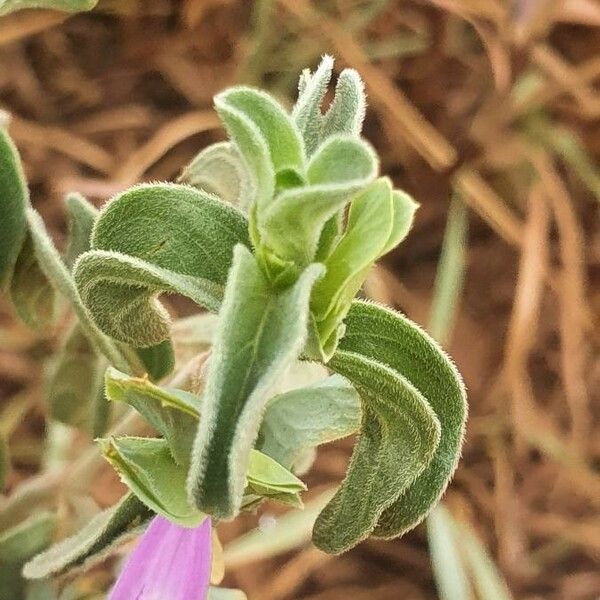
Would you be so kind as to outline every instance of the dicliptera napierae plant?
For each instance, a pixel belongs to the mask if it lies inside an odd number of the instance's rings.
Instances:
[[[248,87],[229,88],[214,99],[229,140],[205,148],[182,172],[178,183],[145,183],[119,193],[98,212],[79,194],[67,197],[71,239],[63,257],[55,249],[37,212],[31,207],[17,151],[5,130],[0,135],[0,214],[3,234],[0,240],[0,276],[22,319],[33,326],[49,328],[55,315],[49,299],[56,294],[64,299],[75,317],[49,381],[51,416],[72,425],[85,426],[99,437],[107,429],[107,403],[127,403],[150,423],[161,437],[146,438],[122,436],[99,439],[100,450],[132,491],[121,503],[99,515],[85,530],[38,555],[25,566],[25,576],[39,579],[86,566],[156,514],[186,528],[198,527],[209,515],[215,524],[271,500],[298,507],[305,487],[299,476],[309,465],[316,446],[358,433],[345,479],[314,524],[313,541],[327,553],[343,553],[370,536],[393,539],[416,527],[439,500],[458,464],[467,412],[465,391],[459,373],[444,352],[420,327],[390,308],[356,298],[372,265],[407,237],[418,205],[380,172],[376,152],[360,135],[366,106],[363,82],[352,68],[340,72],[332,102],[323,113],[322,105],[332,76],[333,60],[325,56],[318,68],[301,74],[298,99],[290,114],[268,93]],[[180,344],[206,357],[201,384],[179,390],[168,376],[181,369]],[[182,294],[209,312],[174,325],[160,296]],[[290,369],[305,383],[288,385]]]

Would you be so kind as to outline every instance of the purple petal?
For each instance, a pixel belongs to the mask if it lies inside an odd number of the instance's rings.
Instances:
[[[195,528],[185,528],[174,524],[159,516],[154,519],[129,558],[110,595],[108,600],[204,600],[207,594],[211,570],[211,523],[209,518],[205,519],[201,525]]]

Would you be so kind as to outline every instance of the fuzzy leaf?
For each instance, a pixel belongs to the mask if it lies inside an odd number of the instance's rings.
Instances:
[[[299,84],[299,97],[294,107],[292,115],[297,126],[303,137],[307,154],[311,155],[322,140],[321,134],[323,117],[321,111],[321,106],[331,78],[334,60],[331,56],[325,55],[314,74],[307,69],[302,73]]]
[[[242,111],[229,104],[225,98],[218,96],[215,99],[215,107],[225,127],[230,138],[235,145],[241,156],[251,180],[252,188],[252,197],[249,201],[250,213],[255,212],[257,203],[263,205],[270,202],[273,197],[275,189],[275,173],[267,141],[256,124]]]
[[[396,190],[392,190],[393,214],[392,228],[388,240],[381,253],[382,256],[388,253],[404,240],[411,228],[414,218],[415,213],[419,206],[409,195],[402,191]]]
[[[305,484],[288,470],[272,458],[261,452],[252,449],[249,457],[246,494],[254,494],[262,497],[274,499],[293,506],[301,506],[299,494],[307,489]]]
[[[466,395],[460,376],[450,360],[434,341],[414,323],[394,311],[365,302],[354,302],[346,321],[347,331],[339,347],[345,352],[356,353],[366,356],[402,374],[427,401],[435,413],[441,425],[441,439],[431,462],[419,476],[381,515],[373,534],[379,537],[390,538],[399,536],[417,525],[435,504],[443,493],[456,467],[460,454],[467,412]]]
[[[317,150],[311,159],[307,171],[308,185],[282,192],[264,215],[259,221],[262,242],[282,260],[289,260],[301,265],[306,265],[314,259],[323,227],[335,215],[349,202],[353,195],[368,185],[376,177],[378,165],[376,155],[367,143],[351,137],[339,136],[327,140]]]
[[[218,518],[232,518],[240,508],[250,451],[257,436],[269,391],[282,373],[297,357],[301,350],[306,336],[310,292],[315,280],[323,273],[320,265],[309,266],[294,285],[283,291],[274,290],[248,250],[240,245],[235,248],[233,264],[228,281],[203,399],[202,417],[195,442],[188,486],[190,496],[201,510]]]
[[[26,233],[26,220],[25,211],[29,201],[29,195],[17,149],[8,135],[5,129],[0,126],[0,229],[3,233],[0,237],[0,285],[5,286],[19,255]]]
[[[358,73],[353,69],[346,69],[341,72],[336,85],[334,100],[322,120],[321,135],[321,141],[338,134],[360,135],[366,111],[366,100],[363,83]]]
[[[269,402],[260,431],[258,448],[288,469],[295,470],[307,450],[322,444],[345,437],[357,431],[360,424],[360,401],[356,390],[342,377],[335,375],[308,387],[293,390],[276,396]]]
[[[439,441],[439,423],[423,396],[399,373],[363,355],[347,350],[342,345],[334,355],[329,365],[335,371],[345,376],[354,384],[363,402],[361,430],[344,481],[332,500],[318,517],[313,534],[314,545],[329,553],[338,553],[348,550],[373,533],[382,512],[428,467]]]
[[[206,515],[189,504],[185,490],[185,482],[187,474],[187,467],[177,465],[172,457],[167,441],[158,438],[121,437],[98,440],[103,454],[134,494],[153,511],[185,527],[195,527],[205,519]]]
[[[75,279],[83,300],[100,328],[110,336],[123,342],[142,347],[159,343],[168,337],[169,319],[165,309],[154,297],[161,292],[178,292],[213,310],[217,310],[231,261],[233,246],[239,242],[249,245],[246,220],[239,211],[194,188],[171,184],[140,185],[114,198],[101,213],[95,227],[92,239],[93,250],[81,256],[75,268]]]
[[[67,210],[68,224],[68,241],[66,250],[64,260],[68,268],[72,270],[74,264],[79,255],[89,250],[91,246],[91,238],[93,227],[99,211],[81,195],[76,193],[72,193],[67,195],[65,202]]]
[[[304,169],[305,157],[302,139],[293,121],[278,103],[267,93],[252,88],[242,87],[234,87],[218,95],[215,99],[215,106],[227,125],[227,113],[222,110],[232,110],[236,111],[248,119],[254,126],[266,143],[273,171],[277,182],[280,173],[285,174],[292,172],[302,176]],[[258,207],[259,214],[266,206],[263,202],[267,203],[273,198],[265,197],[259,200]],[[242,154],[248,160],[243,147],[239,147]]]
[[[380,178],[354,198],[350,206],[346,231],[342,238],[325,262],[327,273],[315,286],[311,300],[311,310],[317,321],[317,326],[324,346],[331,335],[336,335],[336,330],[350,306],[351,301],[359,290],[368,270],[381,255],[392,232],[392,223],[394,212],[391,183],[387,178]]]
[[[4,15],[18,10],[35,8],[59,10],[69,12],[74,12],[89,11],[96,5],[98,0],[0,0],[0,15]]]
[[[12,277],[10,281],[10,292],[11,300],[19,317],[31,328],[43,330],[54,323],[56,316],[56,293],[41,268],[36,255],[31,235],[27,233],[12,272]]]
[[[50,407],[50,414],[51,418],[72,426],[93,428],[93,411],[102,383],[102,374],[105,363],[100,358],[95,349],[79,325],[75,324],[69,332],[61,349],[51,365],[48,381],[47,395]]]
[[[125,402],[133,407],[160,433],[165,437],[175,461],[181,465],[188,464],[190,452],[197,427],[200,405],[200,399],[191,393],[179,390],[160,387],[143,378],[130,377],[114,369],[109,368],[105,376],[106,392],[109,400]]]
[[[47,233],[44,223],[39,214],[31,208],[26,212],[29,231],[33,241],[34,248],[41,270],[52,285],[69,303],[78,319],[80,326],[99,352],[105,356],[115,367],[125,370],[129,369],[129,364],[121,351],[97,328],[83,304],[72,277]]]
[[[4,532],[0,536],[0,600],[14,600],[22,597],[25,585],[21,572],[23,564],[33,556],[44,549],[51,543],[56,525],[56,516],[48,512],[40,512],[21,523]]]
[[[229,142],[219,142],[209,146],[200,152],[183,171],[179,179],[182,182],[211,194],[215,194],[224,201],[238,207],[242,211],[247,212],[251,198],[248,177],[245,166],[233,144]]]
[[[104,455],[135,495],[152,510],[185,527],[195,527],[205,518],[205,514],[189,505],[185,487],[185,482],[188,468],[187,464],[179,465],[173,460],[167,440],[157,438],[120,437],[99,440]],[[270,458],[256,450],[251,450],[248,463],[248,471],[245,475],[245,503],[248,504],[250,498],[269,498],[293,505],[300,505],[299,493],[306,489],[304,484],[290,472]]]
[[[174,350],[171,341],[167,339],[155,345],[144,348],[137,348],[136,352],[143,364],[149,377],[154,381],[159,381],[171,373],[175,366],[175,359]]]
[[[84,527],[76,534],[57,543],[44,552],[36,556],[26,564],[23,570],[24,576],[29,579],[40,579],[61,573],[67,570],[79,568],[87,568],[99,561],[104,559],[112,549],[137,535],[154,514],[133,494],[129,492],[118,504],[105,510],[98,514]]]

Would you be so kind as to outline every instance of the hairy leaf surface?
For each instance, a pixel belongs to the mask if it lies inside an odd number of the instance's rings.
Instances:
[[[146,524],[155,515],[132,493],[128,493],[118,504],[105,510],[98,514],[84,527],[78,533],[55,544],[43,553],[37,555],[25,565],[23,572],[25,577],[29,579],[41,579],[70,570],[81,568],[85,569],[104,559],[111,550],[140,533]]]
[[[250,451],[257,436],[269,391],[282,373],[298,355],[304,343],[308,319],[308,302],[313,283],[322,273],[322,266],[309,266],[294,285],[283,291],[274,290],[248,250],[242,246],[237,246],[221,312],[219,326],[209,367],[202,408],[203,414],[196,439],[188,484],[190,495],[201,510],[219,518],[233,518],[239,509],[243,492]]]
[[[169,336],[169,315],[155,297],[162,292],[178,292],[213,310],[218,310],[235,243],[249,244],[246,219],[239,211],[202,192],[190,187],[171,184],[140,185],[116,197],[102,212],[96,224],[92,238],[93,251],[80,256],[75,269],[75,279],[83,300],[100,328],[110,336],[123,342],[142,347],[160,343]]]
[[[369,303],[357,301],[353,305],[346,321],[346,334],[340,345],[341,352],[367,357],[402,375],[427,401],[435,413],[441,425],[441,437],[432,459],[424,471],[380,515],[373,535],[389,538],[401,535],[418,524],[437,501],[445,489],[456,467],[460,453],[467,411],[465,391],[459,375],[452,363],[435,342],[414,323],[394,311]],[[337,370],[337,363],[331,365]]]
[[[183,183],[185,183],[209,193],[214,194],[224,201],[236,206],[244,212],[248,211],[251,198],[251,192],[249,188],[248,174],[237,150],[231,142],[219,142],[209,146],[200,152],[183,171],[179,179]]]
[[[319,445],[345,437],[357,431],[360,424],[360,400],[357,392],[349,382],[337,374],[318,383],[277,395],[269,402],[260,431],[258,448],[285,467],[294,470],[303,458],[306,451]]]
[[[319,147],[309,162],[307,173],[308,185],[287,190],[278,195],[277,202],[273,203],[263,217],[259,217],[259,227],[263,243],[281,259],[293,261],[300,265],[306,265],[314,259],[323,227],[327,221],[349,202],[353,195],[369,184],[377,174],[377,158],[368,144],[352,137],[338,136],[327,140]]]

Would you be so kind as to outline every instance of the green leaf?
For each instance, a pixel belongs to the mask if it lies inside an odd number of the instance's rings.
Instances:
[[[282,192],[259,220],[258,226],[261,233],[261,242],[281,259],[292,261],[300,265],[306,265],[314,259],[323,227],[334,216],[349,202],[353,195],[368,185],[376,176],[378,167],[376,155],[368,144],[352,137],[338,136],[326,140],[317,150],[311,159],[307,171],[308,185]]]
[[[153,514],[134,494],[128,493],[118,504],[103,511],[97,515],[84,527],[76,534],[57,543],[44,552],[36,556],[26,564],[23,570],[24,576],[29,579],[41,579],[54,575],[62,573],[67,570],[86,569],[106,558],[113,549],[124,542],[133,538],[141,532]]]
[[[341,72],[336,85],[334,100],[323,118],[321,136],[322,140],[338,134],[360,135],[366,111],[366,100],[363,83],[358,72],[353,69],[346,69]]]
[[[37,259],[31,234],[27,233],[13,269],[10,284],[10,292],[11,300],[19,317],[31,328],[42,330],[53,324],[56,317],[56,295],[54,289],[43,272]]]
[[[21,573],[22,565],[33,556],[44,549],[51,543],[56,527],[56,517],[50,512],[40,512],[21,523],[4,532],[0,536],[0,599],[5,600],[13,600],[20,597],[23,592],[24,582]]]
[[[92,241],[93,250],[81,256],[75,268],[75,279],[83,300],[100,328],[111,337],[132,345],[143,347],[160,343],[169,336],[169,318],[164,308],[154,297],[161,292],[176,292],[188,296],[201,305],[217,311],[231,261],[233,246],[238,242],[249,245],[246,219],[239,211],[194,188],[171,184],[154,184],[134,187],[113,199],[101,213],[94,230]]]
[[[346,231],[342,238],[325,262],[327,273],[315,286],[311,300],[311,310],[317,321],[317,326],[324,346],[330,336],[335,333],[339,324],[346,314],[352,300],[361,287],[367,272],[382,253],[392,232],[392,223],[394,212],[391,183],[387,178],[380,178],[354,198],[350,206]]]
[[[233,144],[229,142],[219,142],[209,146],[200,152],[183,171],[179,179],[181,183],[187,184],[211,194],[215,194],[224,201],[236,206],[243,211],[247,213],[251,199],[251,192],[249,188],[248,174],[238,152]]]
[[[185,527],[196,527],[207,515],[189,505],[185,485],[188,468],[187,464],[179,465],[174,461],[167,441],[159,438],[123,437],[117,438],[99,439],[103,454],[119,474],[123,481],[140,500],[153,511]],[[267,456],[256,450],[251,450],[248,463],[248,472],[244,475],[245,483],[245,503],[259,501],[263,498],[268,498],[296,506],[301,505],[299,494],[306,489],[305,485],[289,471]]]
[[[310,265],[294,285],[282,291],[274,290],[249,251],[241,245],[236,247],[208,372],[202,408],[203,413],[195,443],[188,485],[190,495],[201,510],[218,518],[232,518],[239,510],[244,488],[249,455],[256,438],[270,389],[282,373],[298,356],[306,339],[309,295],[314,282],[322,273],[321,265]]]
[[[263,205],[269,203],[274,196],[276,174],[272,163],[268,145],[258,126],[242,111],[229,104],[226,100],[218,95],[215,99],[215,107],[225,127],[230,138],[235,145],[241,156],[251,180],[253,194],[248,203],[250,207],[250,214],[254,213],[258,204]]]
[[[319,445],[345,437],[357,431],[360,424],[360,399],[355,389],[342,377],[335,375],[315,384],[277,395],[269,401],[259,435],[258,449],[271,457],[288,469],[296,470],[303,458],[306,451]]]
[[[411,228],[413,223],[415,213],[419,206],[407,193],[399,190],[392,190],[393,214],[392,228],[388,240],[381,253],[381,257],[392,250],[405,239]]]
[[[98,395],[102,385],[102,375],[105,364],[100,358],[90,341],[78,324],[74,324],[66,337],[63,345],[50,366],[47,389],[47,394],[51,418],[75,427],[93,429],[93,413]]]
[[[292,171],[302,175],[304,170],[305,156],[302,138],[293,121],[280,105],[268,94],[256,89],[245,87],[234,87],[216,96],[215,105],[220,115],[224,107],[235,110],[251,121],[265,141],[269,152],[270,159],[275,175],[281,172]],[[244,149],[240,148],[241,153],[245,156]],[[261,201],[257,209],[262,210]],[[263,198],[268,202],[272,198]]]
[[[345,376],[354,384],[363,402],[361,430],[344,481],[332,500],[318,517],[313,534],[314,545],[329,553],[339,553],[351,548],[372,534],[383,511],[401,495],[429,465],[439,441],[439,423],[426,400],[400,373],[366,356],[350,350],[347,343],[335,353],[329,365],[335,371]]]
[[[307,69],[302,72],[299,84],[299,96],[292,113],[295,122],[303,137],[307,155],[312,155],[314,151],[322,140],[322,125],[323,117],[321,111],[321,106],[331,78],[334,60],[331,56],[325,55],[314,74]]]
[[[382,513],[373,535],[385,538],[397,537],[416,526],[439,500],[455,470],[460,455],[467,413],[466,394],[459,374],[449,358],[431,338],[415,324],[396,312],[370,303],[354,302],[346,322],[347,330],[339,348],[346,352],[356,352],[382,364],[403,375],[429,403],[441,425],[441,436],[439,444],[429,465],[415,481]]]
[[[262,497],[274,499],[293,506],[301,506],[299,494],[307,489],[305,484],[288,470],[272,458],[261,452],[252,449],[249,457],[246,494],[254,494]]]
[[[122,369],[127,369],[129,364],[121,352],[96,326],[91,319],[81,300],[72,277],[47,233],[44,223],[39,214],[34,209],[27,209],[27,216],[29,229],[33,242],[36,255],[41,269],[56,290],[69,302],[75,313],[83,330],[96,347],[113,365]]]
[[[25,238],[26,230],[26,220],[25,211],[29,201],[29,195],[17,149],[4,128],[0,125],[0,229],[3,233],[0,237],[0,285],[5,286],[11,274]]]
[[[125,437],[116,438],[98,439],[104,456],[118,473],[129,488],[148,508],[174,522],[186,527],[195,527],[205,519],[206,515],[189,504],[185,488],[187,467],[178,465],[172,457],[167,440],[155,438]]]
[[[194,395],[185,391],[160,387],[143,378],[130,377],[114,369],[108,368],[105,376],[106,392],[109,400],[125,402],[134,408],[160,433],[165,437],[175,461],[181,465],[187,465],[197,426],[200,404],[200,399]]]
[[[150,378],[155,381],[159,381],[171,373],[175,366],[175,358],[173,346],[170,340],[165,340],[157,344],[144,348],[137,348],[136,352],[143,364]]]
[[[79,255],[89,250],[91,246],[91,240],[92,230],[99,211],[81,195],[76,193],[72,193],[67,195],[65,202],[67,210],[68,224],[68,241],[66,250],[64,260],[68,268],[72,270],[74,264]]]
[[[35,8],[59,10],[69,12],[78,12],[91,10],[96,5],[98,0],[0,0],[0,15],[4,15],[18,10]]]

